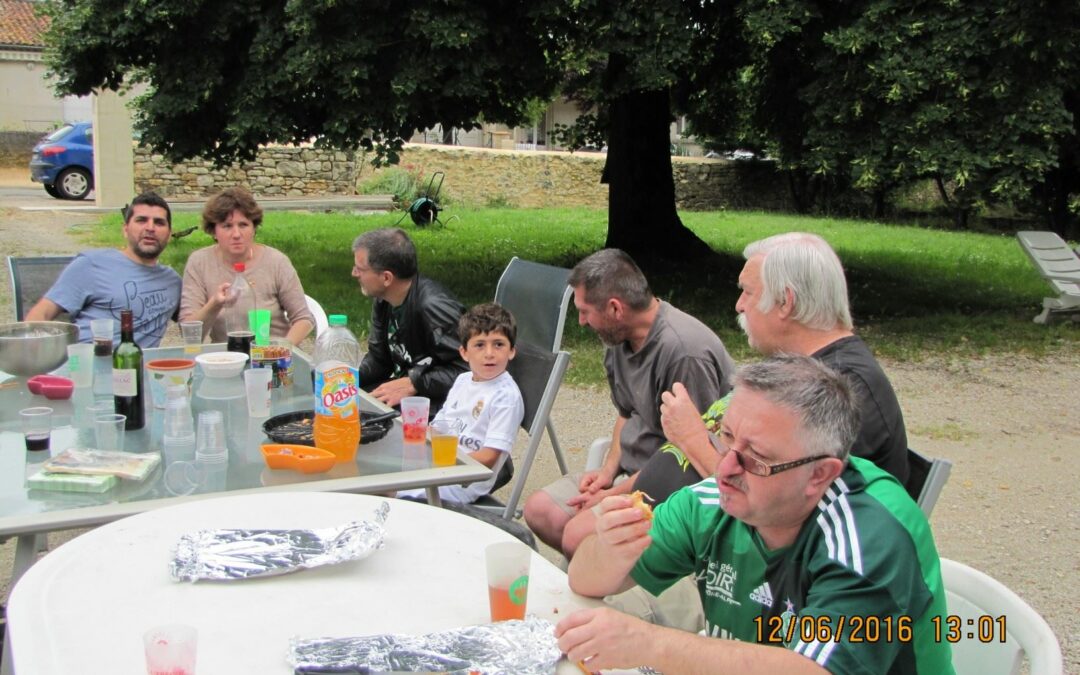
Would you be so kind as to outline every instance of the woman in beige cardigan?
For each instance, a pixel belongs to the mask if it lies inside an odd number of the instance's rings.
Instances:
[[[235,294],[231,293],[231,287],[237,273],[234,268],[235,263],[244,263],[244,276],[254,291],[256,308],[270,310],[271,318],[270,336],[284,337],[297,346],[314,328],[314,319],[308,308],[304,291],[296,271],[286,255],[272,247],[255,243],[256,232],[262,221],[262,211],[251,194],[244,188],[234,187],[212,196],[205,205],[202,214],[202,228],[215,240],[215,244],[192,253],[185,266],[180,311],[181,321],[202,320],[205,334],[209,334],[212,342],[226,342],[230,314],[236,313],[245,325],[247,308],[237,307]]]

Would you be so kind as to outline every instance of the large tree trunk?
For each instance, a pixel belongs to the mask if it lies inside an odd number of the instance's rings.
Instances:
[[[663,261],[699,259],[715,255],[708,245],[682,224],[676,212],[669,132],[671,114],[668,90],[629,93],[616,99],[610,104],[610,129],[608,139],[608,152],[602,180],[609,185],[609,219],[606,246],[619,248],[627,252],[643,267],[656,267]]]

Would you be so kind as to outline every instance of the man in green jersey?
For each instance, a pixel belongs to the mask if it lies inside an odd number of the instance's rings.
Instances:
[[[596,531],[582,543],[569,567],[570,586],[576,592],[598,598],[639,585],[655,595],[689,573],[695,575],[705,611],[707,637],[656,626],[609,608],[582,610],[561,621],[556,628],[559,645],[572,661],[584,661],[588,669],[647,666],[669,673],[952,673],[949,644],[935,641],[931,618],[947,613],[939,560],[926,518],[895,479],[866,460],[847,456],[859,424],[858,402],[846,378],[809,356],[780,355],[738,371],[734,392],[713,444],[720,457],[714,477],[678,491],[656,509],[652,523],[628,496],[612,496],[602,501]]]

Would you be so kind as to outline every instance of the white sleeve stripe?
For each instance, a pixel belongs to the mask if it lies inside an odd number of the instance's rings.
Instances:
[[[823,514],[820,514],[816,520],[819,526],[822,530],[824,534],[824,540],[827,546],[828,558],[835,560],[836,555],[835,544],[832,536],[832,532],[827,520]]]
[[[848,565],[848,547],[846,535],[839,515],[836,511],[834,502],[825,510],[832,522],[836,539],[837,549],[837,561],[844,565]]]
[[[820,665],[824,667],[832,652],[839,642],[832,641],[825,646],[815,660]]]
[[[829,489],[817,505],[821,513],[817,519],[818,523],[825,535],[829,558],[848,566],[848,549],[851,556],[851,566],[856,573],[863,574],[863,567],[860,542],[853,512],[847,496],[848,489],[845,483],[839,477]],[[829,527],[825,518],[826,514],[834,527]]]
[[[863,574],[863,567],[861,555],[861,548],[852,510],[846,494],[840,497],[839,502],[840,508],[843,513],[849,541],[852,559],[852,566],[855,572],[861,575]]]
[[[816,640],[809,643],[805,643],[800,640],[799,644],[797,646],[795,651],[811,659],[815,658],[815,654],[821,646],[820,642]]]

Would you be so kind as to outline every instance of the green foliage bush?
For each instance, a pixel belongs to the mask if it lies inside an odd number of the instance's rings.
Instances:
[[[439,186],[439,180],[437,176],[432,184],[431,175],[426,175],[421,167],[409,164],[380,169],[357,187],[358,194],[392,194],[397,208],[406,209],[419,197],[431,197]],[[440,189],[437,200],[441,208],[452,202],[448,194]]]

